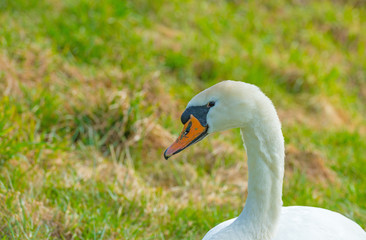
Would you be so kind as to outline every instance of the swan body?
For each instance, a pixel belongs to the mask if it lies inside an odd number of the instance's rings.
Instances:
[[[338,213],[324,209],[314,207],[292,206],[290,207],[282,207],[281,214],[279,221],[278,228],[275,233],[273,238],[270,240],[313,240],[329,239],[336,240],[343,240],[347,239],[352,240],[358,240],[365,239],[365,233],[360,226],[359,226],[354,222]],[[229,226],[238,218],[234,218],[221,223],[210,230],[202,240],[214,240],[218,239],[222,240],[227,239],[257,239],[255,238],[247,238],[247,236],[240,236],[238,231],[236,234]]]
[[[192,98],[181,117],[184,128],[180,136],[164,153],[166,159],[199,141],[211,133],[234,128],[240,128],[248,158],[248,196],[243,210],[238,217],[224,222],[211,229],[202,240],[366,240],[366,233],[358,224],[338,213],[319,208],[298,206],[282,207],[282,187],[284,171],[284,139],[282,134],[280,121],[272,102],[256,86],[242,82],[230,81],[224,81],[205,90]]]

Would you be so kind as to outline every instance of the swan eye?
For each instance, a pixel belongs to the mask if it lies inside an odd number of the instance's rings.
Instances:
[[[208,108],[215,106],[215,102],[214,101],[210,101],[207,105]]]

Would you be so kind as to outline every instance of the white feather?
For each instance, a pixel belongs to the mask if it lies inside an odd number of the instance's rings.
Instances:
[[[358,224],[338,213],[323,209],[312,207],[295,206],[291,207],[282,207],[282,185],[284,170],[284,141],[281,129],[281,125],[275,109],[272,103],[256,86],[242,82],[224,81],[209,88],[198,94],[189,102],[188,106],[203,105],[215,100],[215,106],[208,112],[207,121],[209,128],[208,133],[240,127],[248,157],[248,196],[243,210],[239,217],[224,222],[211,229],[202,240],[366,240],[366,233]]]

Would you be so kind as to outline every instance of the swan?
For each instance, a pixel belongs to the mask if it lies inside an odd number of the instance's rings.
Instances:
[[[180,118],[184,126],[179,138],[163,152],[166,159],[190,146],[212,133],[233,128],[241,128],[241,133],[248,158],[248,196],[241,214],[236,218],[223,222],[212,229],[204,236],[203,240],[366,240],[366,233],[361,227],[351,220],[338,213],[329,210],[313,207],[298,206],[282,207],[282,190],[284,171],[284,140],[281,129],[281,124],[275,109],[271,101],[257,86],[243,82],[227,80],[219,83],[203,91],[191,99]]]

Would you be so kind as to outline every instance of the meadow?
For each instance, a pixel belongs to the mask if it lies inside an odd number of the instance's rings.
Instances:
[[[0,0],[0,239],[201,239],[208,230],[224,220],[238,216],[243,206],[246,195],[247,167],[239,129],[215,134],[167,161],[163,157],[163,152],[181,131],[180,115],[191,98],[200,91],[222,80],[230,79],[257,84],[273,101],[281,118],[286,144],[286,168],[283,191],[283,205],[309,205],[337,211],[354,220],[366,230],[366,3],[362,0],[272,0],[254,1],[224,0],[183,1],[175,0],[110,0],[100,1],[78,0]]]

